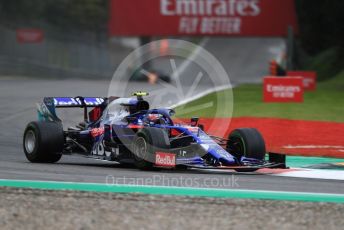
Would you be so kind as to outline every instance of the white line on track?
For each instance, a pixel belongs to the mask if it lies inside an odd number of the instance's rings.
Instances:
[[[344,146],[339,146],[323,145],[286,145],[288,146],[283,146],[283,148],[288,149],[344,149]]]
[[[317,179],[336,180],[344,180],[344,174],[343,172],[339,170],[335,170],[311,169],[301,169],[297,171],[292,171],[281,173],[275,174],[271,174],[269,175],[276,176],[290,177],[303,178]]]

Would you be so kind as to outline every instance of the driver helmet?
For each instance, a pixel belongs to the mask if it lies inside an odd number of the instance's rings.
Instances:
[[[151,124],[159,124],[160,122],[160,120],[162,116],[159,114],[147,114],[146,118],[148,123]]]

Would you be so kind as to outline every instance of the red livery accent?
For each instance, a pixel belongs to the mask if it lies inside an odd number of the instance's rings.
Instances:
[[[16,32],[16,38],[18,43],[39,43],[43,42],[44,38],[44,34],[42,30],[40,29],[31,29],[25,28],[27,29],[17,29]]]
[[[127,127],[127,128],[136,129],[140,129],[144,127],[143,125],[131,124],[130,123]]]
[[[186,127],[189,131],[195,133],[199,131],[199,127],[195,127],[189,126],[187,127]]]
[[[156,36],[179,35],[210,35],[233,36],[286,36],[288,26],[292,26],[297,33],[298,29],[294,0],[193,0],[141,0],[137,1],[119,0],[110,0],[110,14],[109,31],[111,36]]]
[[[312,91],[316,89],[316,83],[317,73],[314,71],[288,71],[287,74],[287,76],[292,77],[303,77],[303,85],[305,90],[307,90]]]
[[[171,136],[177,136],[181,134],[181,132],[179,130],[175,129],[171,129]]]
[[[175,154],[169,153],[160,152],[156,152],[155,163],[157,166],[161,166],[174,167],[176,164],[176,159]]]
[[[98,107],[95,107],[94,109],[89,112],[89,119],[91,122],[95,122],[96,121],[101,117],[102,113],[102,109]]]
[[[263,84],[264,90],[263,89],[264,98],[264,102],[303,102],[303,96],[304,92],[303,87],[303,78],[301,77],[265,77],[264,80],[264,86]]]
[[[95,129],[91,129],[90,133],[93,138],[97,137],[103,134],[104,134],[104,128],[93,128]]]

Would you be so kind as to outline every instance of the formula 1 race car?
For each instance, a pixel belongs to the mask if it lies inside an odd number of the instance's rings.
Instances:
[[[38,121],[30,122],[26,127],[23,138],[23,144],[25,155],[30,162],[55,163],[64,155],[78,154],[90,158],[118,162],[122,164],[132,164],[141,169],[150,169],[155,167],[170,168],[232,169],[238,171],[249,172],[264,168],[285,168],[285,155],[269,153],[269,160],[266,160],[266,151],[263,136],[254,128],[243,128],[232,131],[227,138],[211,136],[204,131],[197,118],[192,118],[189,124],[175,124],[171,117],[175,114],[173,109],[150,109],[149,103],[142,98],[149,93],[141,92],[135,92],[131,98],[125,98],[111,97],[107,98],[81,97],[47,97],[38,106]],[[83,109],[84,121],[75,126],[64,130],[62,124],[56,113],[56,108],[70,108],[78,107]],[[93,109],[88,111],[88,107]]]

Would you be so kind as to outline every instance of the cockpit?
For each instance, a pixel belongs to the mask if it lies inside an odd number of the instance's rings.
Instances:
[[[127,123],[131,121],[135,123],[141,123],[147,125],[173,125],[173,122],[170,116],[174,115],[174,111],[169,109],[151,109],[150,111],[150,106],[148,102],[142,99],[130,98],[119,98],[110,102],[107,107],[103,114],[103,120],[110,120],[114,123]]]
[[[104,112],[104,115],[106,119],[111,119],[120,120],[128,116],[144,110],[148,110],[149,108],[149,104],[147,101],[134,99],[135,98],[118,98],[109,103],[109,104]]]

